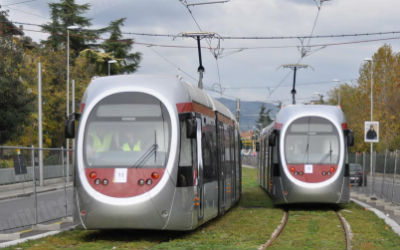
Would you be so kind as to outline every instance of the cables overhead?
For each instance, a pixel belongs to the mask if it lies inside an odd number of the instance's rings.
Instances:
[[[27,1],[23,1],[9,4],[2,5],[2,7],[14,6],[15,5],[27,3],[37,1],[39,0],[25,0]]]
[[[315,39],[338,38],[354,37],[371,36],[376,36],[395,35],[399,35],[400,31],[387,31],[385,32],[380,32],[358,33],[339,34],[321,35],[312,35],[284,36],[227,36],[221,35],[215,39],[226,40],[283,40],[306,39]],[[182,34],[162,34],[158,33],[138,32],[126,32],[120,32],[125,35],[142,36],[158,37],[177,38],[183,38]],[[42,24],[29,23],[25,22],[14,21],[10,21],[11,23],[16,24],[33,26],[42,27]],[[64,29],[64,27],[60,27],[60,29]],[[86,30],[85,28],[81,30]]]

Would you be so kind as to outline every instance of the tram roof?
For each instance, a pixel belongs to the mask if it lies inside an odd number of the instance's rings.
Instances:
[[[159,92],[164,93],[171,102],[179,103],[192,102],[196,102],[222,114],[231,119],[235,120],[234,116],[227,107],[196,86],[184,80],[180,77],[169,75],[157,75],[133,74],[131,75],[120,75],[104,77],[97,77],[92,80],[85,93],[86,98],[90,98],[91,95],[95,96],[100,93],[107,90],[119,88],[124,89],[129,88],[129,86],[139,86]]]
[[[290,105],[281,109],[278,113],[276,119],[277,123],[285,124],[291,117],[296,116],[316,116],[329,118],[334,121],[341,123],[346,122],[346,120],[343,111],[338,106],[326,105]]]

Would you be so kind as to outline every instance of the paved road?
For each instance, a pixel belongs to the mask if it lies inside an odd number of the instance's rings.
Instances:
[[[35,224],[35,210],[34,195],[23,197],[5,200],[0,200],[0,230],[20,227]],[[64,217],[72,214],[73,205],[72,200],[73,189],[69,187],[66,191],[63,189],[37,194],[38,214],[38,223]],[[11,230],[15,232],[19,230]]]

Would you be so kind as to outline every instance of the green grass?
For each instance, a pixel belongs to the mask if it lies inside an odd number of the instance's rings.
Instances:
[[[335,212],[330,207],[324,206],[303,206],[301,207],[290,207],[289,212],[289,219],[284,230],[275,242],[267,249],[337,249],[345,249],[345,240],[343,231],[339,220]]]
[[[58,235],[24,243],[7,249],[37,250],[42,249],[81,249],[85,250],[120,249],[256,249],[267,241],[272,233],[279,224],[283,215],[282,207],[275,207],[264,191],[258,187],[256,170],[243,168],[242,198],[239,204],[222,217],[213,220],[190,232],[131,230],[75,230],[62,233]],[[330,206],[289,206],[290,212],[288,224],[280,236],[268,249],[345,249],[344,235],[339,220]],[[350,202],[350,204],[340,207],[333,207],[340,210],[342,214],[350,224],[354,235],[352,243],[353,249],[400,249],[400,238],[381,220],[372,213]]]
[[[383,220],[378,218],[374,213],[368,210],[364,209],[352,202],[345,208],[347,209],[342,210],[342,214],[351,226],[351,229],[353,233],[353,239],[352,243],[353,249],[396,249],[400,249],[400,237],[392,231],[392,230]]]
[[[259,188],[257,182],[257,173],[255,169],[249,169],[243,168],[243,187],[242,198],[239,205],[230,210],[223,216],[211,221],[191,232],[146,231],[144,230],[75,230],[62,233],[58,235],[45,238],[40,240],[32,241],[8,248],[13,249],[19,248],[32,250],[47,249],[82,249],[86,250],[97,249],[188,249],[256,249],[267,241],[274,230],[280,222],[283,214],[281,208],[274,208],[266,193]]]

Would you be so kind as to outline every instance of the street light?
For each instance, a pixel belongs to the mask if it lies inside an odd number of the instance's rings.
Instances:
[[[371,58],[366,58],[363,60],[370,63],[370,82],[371,87],[370,94],[370,121],[373,121],[373,59]],[[370,142],[370,171],[371,171],[370,175],[372,180],[373,180],[373,162],[372,164],[373,158],[373,142]],[[371,186],[371,196],[372,194],[372,184]]]
[[[70,70],[69,66],[70,62],[70,40],[69,31],[79,29],[79,27],[74,25],[72,26],[68,26],[67,29],[67,72],[66,89],[67,87],[66,100],[66,115],[68,118],[69,114],[69,95]],[[66,139],[66,147],[67,153],[66,157],[67,165],[67,169],[69,169],[69,139]],[[67,178],[66,180],[67,182],[69,181],[69,177],[67,174]]]
[[[67,79],[66,83],[67,91],[67,99],[66,112],[67,118],[69,115],[69,87],[70,69],[70,61],[69,63],[70,55],[70,37],[69,32],[70,30],[74,30],[79,28],[80,27],[74,25],[72,26],[68,26],[67,29],[67,66]],[[67,146],[68,148],[68,145]]]
[[[118,62],[115,60],[109,60],[108,63],[108,76],[110,76],[110,64],[113,64]]]

